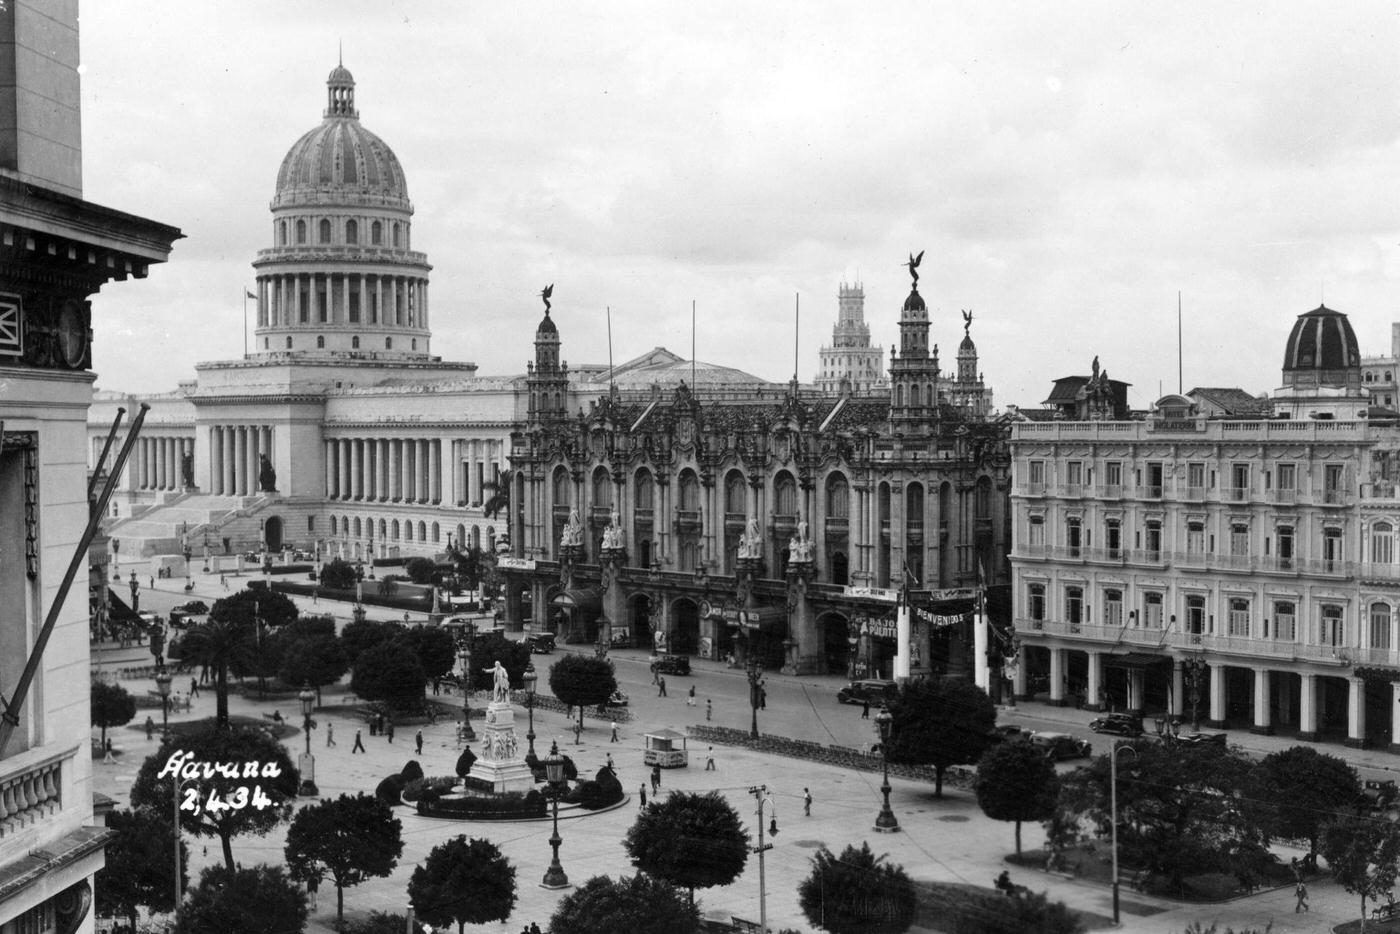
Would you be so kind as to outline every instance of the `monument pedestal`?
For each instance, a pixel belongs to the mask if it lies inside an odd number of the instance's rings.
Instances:
[[[533,776],[521,753],[515,731],[513,708],[508,701],[494,700],[487,706],[485,722],[481,731],[482,749],[468,773],[470,777],[490,784],[494,792],[527,791],[534,787]]]

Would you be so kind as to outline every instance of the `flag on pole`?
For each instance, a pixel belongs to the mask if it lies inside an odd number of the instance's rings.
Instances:
[[[257,295],[251,291],[245,289],[245,294],[246,298],[257,300]]]

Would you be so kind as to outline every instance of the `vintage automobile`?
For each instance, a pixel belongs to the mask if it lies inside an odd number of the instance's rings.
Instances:
[[[688,656],[664,654],[651,657],[651,670],[658,674],[687,675],[691,673],[689,660]]]
[[[629,696],[619,691],[614,691],[610,696],[603,706],[606,707],[623,707],[628,705],[629,700]]]
[[[1089,724],[1090,729],[1097,733],[1133,737],[1143,736],[1144,731],[1143,724],[1141,719],[1128,714],[1110,714],[1093,720]]]
[[[874,707],[891,700],[898,692],[898,685],[895,681],[879,679],[866,679],[851,682],[837,692],[837,702],[845,704],[863,704],[868,702]]]
[[[207,604],[198,599],[177,605],[170,611],[169,618],[170,626],[178,628],[184,628],[190,624],[191,617],[202,615],[210,612]]]
[[[1004,741],[1024,738],[1028,735],[1019,724],[997,724],[988,732],[993,743],[999,743]]]
[[[556,644],[556,638],[555,633],[530,633],[525,636],[524,641],[530,647],[532,654],[548,654],[554,651]]]
[[[1045,755],[1053,761],[1058,761],[1089,757],[1092,751],[1091,743],[1068,734],[1046,731],[1038,731],[1030,734],[1029,741],[1044,751]]]
[[[1228,734],[1224,732],[1191,732],[1178,734],[1164,734],[1164,739],[1168,741],[1188,745],[1217,745],[1222,748],[1227,745]]]

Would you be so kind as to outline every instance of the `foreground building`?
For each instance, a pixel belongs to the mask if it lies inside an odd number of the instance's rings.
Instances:
[[[21,0],[0,7],[0,59],[10,63],[9,81],[0,88],[0,291],[0,602],[6,624],[0,628],[0,689],[11,706],[4,718],[13,731],[0,754],[0,933],[93,931],[92,877],[102,866],[106,831],[94,826],[90,731],[87,581],[85,570],[64,590],[64,572],[82,545],[88,522],[86,418],[91,395],[92,296],[108,281],[145,277],[150,266],[166,260],[177,229],[83,201],[76,7],[44,0]],[[28,661],[37,654],[35,677],[21,700],[14,692]],[[63,602],[45,646],[38,644],[45,620],[60,598]]]
[[[1014,543],[1012,558],[1017,632],[1023,649],[1015,686],[1018,694],[1045,693],[1053,703],[1077,703],[1270,732],[1393,747],[1400,741],[1400,550],[1397,546],[1400,431],[1395,422],[1367,418],[1370,403],[1355,335],[1345,315],[1323,306],[1298,317],[1285,349],[1282,386],[1272,396],[1275,418],[1208,418],[1192,398],[1168,395],[1142,421],[1110,417],[1017,424],[1012,430]]]

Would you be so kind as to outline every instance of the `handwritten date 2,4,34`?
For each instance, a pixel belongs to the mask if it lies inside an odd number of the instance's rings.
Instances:
[[[217,789],[210,789],[207,794],[202,794],[199,788],[184,788],[184,796],[179,809],[197,816],[203,812],[215,817],[227,810],[239,810],[250,807],[260,810],[274,806],[274,802],[263,792],[260,785],[254,785],[251,790],[245,786],[239,786],[226,796],[220,794]]]

